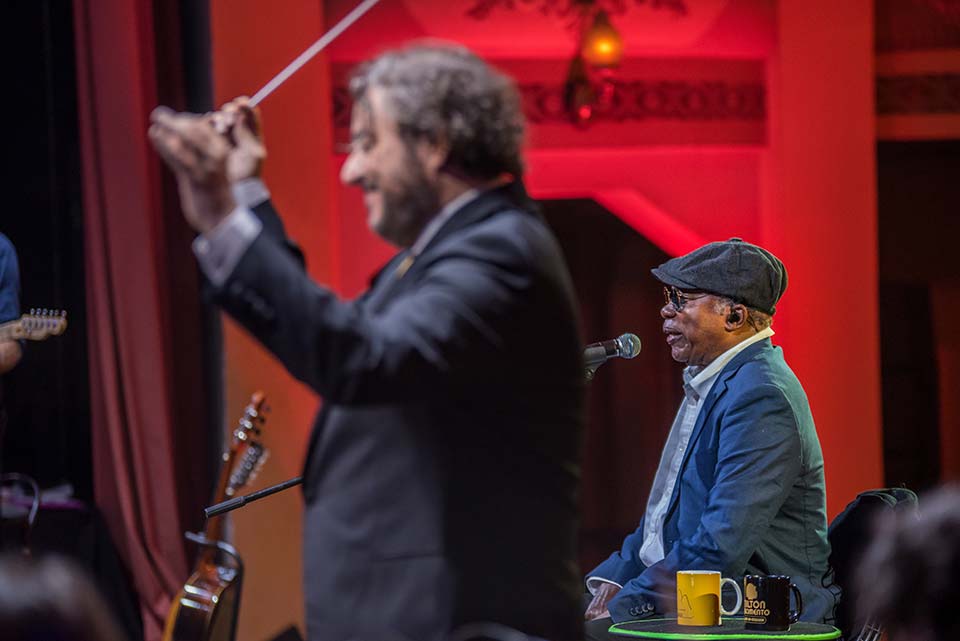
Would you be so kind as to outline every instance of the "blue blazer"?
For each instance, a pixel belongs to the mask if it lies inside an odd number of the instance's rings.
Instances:
[[[613,554],[587,576],[609,579],[624,587],[608,605],[612,618],[618,622],[676,610],[676,571],[687,569],[718,570],[723,576],[738,579],[747,573],[790,575],[804,597],[803,621],[822,621],[833,617],[834,594],[822,586],[829,556],[823,457],[807,398],[798,380],[783,359],[782,350],[767,339],[745,348],[721,372],[706,398],[691,437],[668,508],[663,530],[664,559],[647,568],[639,559],[644,524],[625,539],[621,550]]]

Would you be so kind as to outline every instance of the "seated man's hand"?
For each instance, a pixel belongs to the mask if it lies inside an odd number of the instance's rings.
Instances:
[[[597,589],[591,602],[585,612],[584,616],[585,620],[589,621],[610,616],[607,606],[608,602],[615,597],[621,588],[611,583],[601,583]]]

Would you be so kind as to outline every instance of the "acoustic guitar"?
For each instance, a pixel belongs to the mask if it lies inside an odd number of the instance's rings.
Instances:
[[[0,324],[0,341],[17,340],[32,340],[37,341],[44,340],[50,336],[62,334],[67,326],[66,311],[50,310],[36,310],[32,309],[29,314],[22,315],[20,319]]]
[[[239,605],[243,568],[239,554],[224,540],[224,519],[219,516],[207,520],[203,534],[186,533],[186,537],[199,545],[200,549],[192,574],[175,599],[168,615],[162,641],[233,641]],[[230,447],[223,455],[223,461],[213,502],[217,503],[232,497],[254,478],[268,456],[268,452],[260,441],[261,431],[265,421],[265,396],[259,390],[252,397],[234,431]]]

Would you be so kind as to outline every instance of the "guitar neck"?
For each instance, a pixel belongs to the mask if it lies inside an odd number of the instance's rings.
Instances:
[[[223,455],[216,489],[214,497],[213,504],[221,502],[227,499],[227,489],[231,472],[236,461],[237,454],[235,450],[231,449]],[[204,534],[207,539],[213,541],[223,540],[224,518],[214,517],[206,520]]]
[[[256,391],[234,430],[232,444],[223,454],[215,493],[213,499],[214,504],[220,503],[229,498],[251,478],[249,469],[241,480],[232,478],[239,458],[244,457],[244,463],[254,447],[263,454],[263,449],[256,438],[264,421],[265,397],[262,391]],[[207,519],[204,530],[205,537],[211,541],[223,540],[225,519],[215,516]]]

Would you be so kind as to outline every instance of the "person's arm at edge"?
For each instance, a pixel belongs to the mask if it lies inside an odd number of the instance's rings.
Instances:
[[[4,341],[0,343],[0,375],[5,374],[13,369],[20,361],[22,357],[22,349],[18,341]]]

